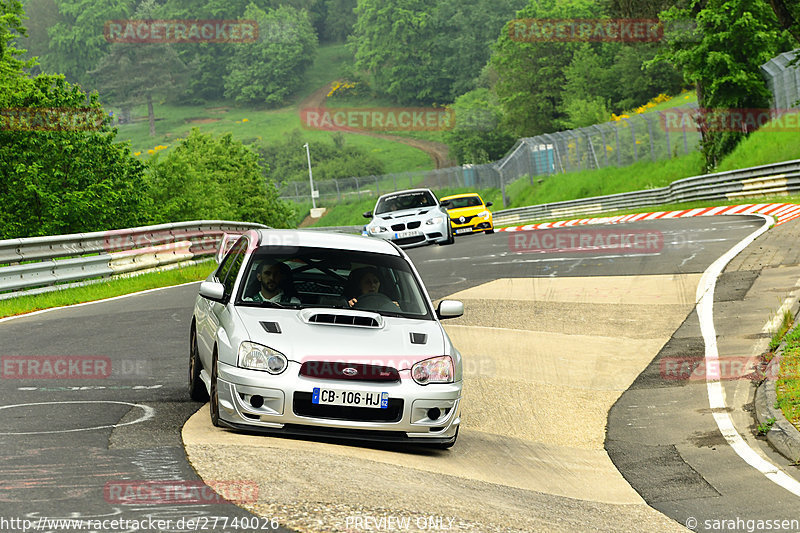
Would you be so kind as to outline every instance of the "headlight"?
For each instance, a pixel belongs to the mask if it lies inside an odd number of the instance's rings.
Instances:
[[[244,342],[239,346],[238,357],[238,366],[242,368],[263,371],[276,375],[282,373],[286,368],[288,364],[287,359],[284,354],[265,346],[250,342]]]
[[[420,385],[426,385],[430,383],[452,383],[454,379],[454,366],[451,356],[439,356],[416,363],[412,368],[411,372],[413,380]]]
[[[368,230],[370,234],[383,233],[388,231],[387,228],[380,226],[370,226]]]
[[[480,218],[485,218],[489,216],[490,216],[491,213],[487,210],[488,211],[483,211],[477,214],[476,216]]]
[[[443,218],[441,217],[433,217],[435,218],[428,219],[426,222],[427,226],[428,225],[440,224],[442,222]]]

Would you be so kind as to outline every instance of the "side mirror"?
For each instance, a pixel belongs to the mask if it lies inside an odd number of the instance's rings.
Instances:
[[[493,204],[493,202],[489,201],[491,202],[486,202],[485,205],[487,208],[492,206]]]
[[[362,214],[363,217],[366,218],[370,219],[373,218],[373,212],[371,211],[367,211]]]
[[[224,298],[224,293],[225,289],[223,284],[218,282],[205,281],[200,284],[199,294],[205,298],[214,301],[221,302]]]
[[[462,316],[464,312],[464,307],[463,302],[454,300],[443,300],[439,302],[436,312],[438,318],[441,319],[456,318]]]

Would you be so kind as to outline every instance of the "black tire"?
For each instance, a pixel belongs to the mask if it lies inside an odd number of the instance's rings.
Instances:
[[[195,326],[193,325],[191,329],[190,340],[190,352],[188,384],[189,396],[193,401],[204,402],[208,401],[209,397],[206,387],[200,376],[202,368],[202,364],[199,357],[199,352],[197,346],[197,342]]]
[[[454,233],[453,232],[452,227],[448,227],[448,236],[447,240],[439,243],[440,247],[442,245],[450,245],[454,243],[455,241]]]
[[[491,234],[495,233],[494,228],[492,228],[487,230],[486,229],[485,234]]]
[[[218,356],[215,348],[212,360],[212,369],[210,381],[210,392],[209,407],[211,422],[213,426],[220,427],[219,416],[219,405],[217,385],[217,379],[218,381],[217,372]]]

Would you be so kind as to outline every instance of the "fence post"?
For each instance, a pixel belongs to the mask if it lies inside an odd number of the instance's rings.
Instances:
[[[607,149],[606,140],[605,136],[604,131],[601,125],[595,125],[595,129],[596,128],[600,131],[602,144],[603,146],[603,151],[605,167],[608,167],[609,165],[607,153]]]
[[[628,124],[631,130],[631,131],[633,146],[634,162],[638,162],[638,148],[636,142],[635,130],[633,124],[630,119],[625,118],[627,119],[624,119]]]
[[[337,197],[337,201],[341,201],[341,195],[339,186],[338,181],[338,179],[334,179],[335,187],[336,185]]]
[[[376,192],[379,197],[380,195],[380,188],[378,180],[378,176],[371,176],[375,178],[375,182]]]
[[[361,193],[360,188],[357,177],[352,178],[355,180],[356,186],[357,196],[360,201],[361,198]]]
[[[655,162],[656,158],[654,148],[653,132],[652,125],[651,121],[648,119],[646,114],[643,114],[642,117],[646,122],[648,127],[648,131],[650,146],[651,159]]]

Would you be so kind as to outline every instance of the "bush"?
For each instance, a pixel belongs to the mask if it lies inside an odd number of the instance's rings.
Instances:
[[[150,161],[150,190],[159,223],[204,219],[209,220],[219,219],[224,220],[256,222],[275,227],[288,227],[294,219],[292,208],[278,198],[278,192],[273,180],[264,177],[265,171],[260,164],[260,157],[254,150],[233,139],[230,133],[215,138],[212,134],[203,134],[195,127],[188,137],[161,160],[159,154],[153,155]]]

